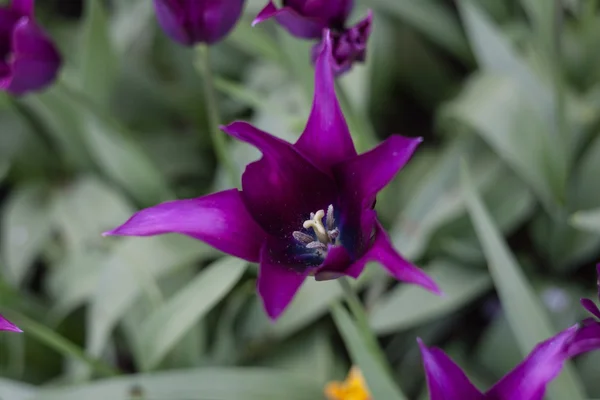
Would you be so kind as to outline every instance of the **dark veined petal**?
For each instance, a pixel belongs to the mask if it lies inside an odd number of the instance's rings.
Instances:
[[[464,373],[444,352],[437,348],[428,348],[419,337],[417,340],[421,351],[423,363],[426,374],[426,378],[431,400],[484,400],[483,394],[472,384]]]
[[[255,220],[269,233],[277,237],[284,237],[290,239],[293,231],[300,229],[304,220],[308,219],[310,213],[321,209],[326,210],[329,204],[333,204],[336,197],[336,188],[332,179],[313,165],[298,152],[289,143],[256,128],[246,122],[235,122],[222,128],[226,133],[252,145],[262,152],[263,158],[248,165],[242,177],[242,196],[248,210]]]
[[[569,342],[575,337],[578,327],[574,326],[561,332],[555,336],[537,345],[524,361],[505,376],[486,393],[486,398],[492,399],[515,400],[542,400],[548,384],[557,377],[569,355],[567,350]]]
[[[325,23],[317,19],[304,16],[292,8],[288,7],[277,8],[271,0],[265,7],[264,7],[253,21],[251,26],[254,26],[264,21],[274,17],[280,25],[281,25],[293,35],[300,38],[311,39],[320,38],[324,29],[327,27]]]
[[[22,94],[29,91],[41,89],[55,80],[61,64],[61,58],[55,46],[42,30],[28,17],[22,17],[14,28],[12,40],[12,55],[13,59],[10,64],[11,74],[0,81],[0,87],[14,94]]]
[[[333,77],[331,36],[328,30],[324,35],[323,41],[324,45],[317,59],[315,66],[315,85],[312,109],[306,126],[302,134],[294,146],[306,157],[323,170],[329,172],[333,165],[353,157],[357,154],[345,119],[336,96]]]
[[[34,0],[12,0],[10,8],[15,11],[19,13],[20,15],[29,16],[33,16],[34,8]]]
[[[20,329],[15,325],[13,323],[9,321],[1,315],[0,316],[0,330],[7,331],[17,332],[19,333],[23,331]]]
[[[170,201],[140,211],[133,215],[125,224],[103,235],[140,236],[150,236],[168,233],[177,233],[189,236],[202,241],[228,254],[253,262],[258,262],[260,258],[260,250],[266,238],[266,234],[248,213],[241,199],[240,193],[236,188],[193,199]]]
[[[404,259],[400,255],[394,248],[387,234],[379,222],[375,223],[375,239],[372,245],[362,257],[351,266],[351,270],[362,271],[367,262],[372,261],[376,261],[380,263],[386,271],[399,281],[416,284],[436,294],[443,294],[436,283],[424,272],[420,269]]]
[[[266,242],[261,251],[260,262],[257,285],[258,293],[262,299],[265,310],[268,316],[273,320],[277,319],[283,312],[290,303],[298,290],[306,278],[306,274],[301,273],[285,264],[281,263],[276,254],[272,254]]]
[[[154,5],[157,18],[159,24],[165,33],[172,39],[184,45],[191,46],[194,42],[191,33],[186,29],[184,17],[186,11],[182,5],[175,1],[171,0],[154,0]]]
[[[393,135],[373,149],[356,157],[349,159],[334,166],[334,176],[345,201],[354,203],[356,207],[363,208],[371,206],[378,192],[384,188],[393,178],[400,169],[408,162],[418,145],[422,142],[422,138],[410,138],[397,135]]]

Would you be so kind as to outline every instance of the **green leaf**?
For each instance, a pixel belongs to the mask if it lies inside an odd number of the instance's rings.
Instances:
[[[142,369],[147,370],[155,368],[164,357],[195,323],[204,317],[232,288],[240,278],[246,268],[247,262],[243,260],[231,257],[225,257],[209,266],[194,278],[191,282],[181,289],[168,301],[150,315],[140,328],[140,342],[142,358]]]
[[[50,237],[52,228],[51,209],[48,193],[48,188],[41,184],[32,184],[18,186],[5,203],[3,212],[1,236],[1,249],[4,259],[6,269],[4,275],[6,280],[17,286],[25,279],[32,264],[47,241]]]
[[[413,285],[398,285],[373,306],[370,316],[370,324],[373,330],[379,334],[387,334],[408,329],[447,315],[463,307],[490,289],[492,285],[488,273],[475,270],[469,270],[455,266],[446,262],[434,262],[426,271],[431,276],[444,292],[444,296],[435,296]]]
[[[364,339],[361,334],[359,329],[346,310],[338,303],[334,303],[331,307],[332,316],[348,350],[354,363],[358,365],[365,378],[370,393],[374,400],[403,400],[407,399],[397,386],[390,376],[388,369],[379,362],[380,358],[367,346]]]
[[[81,78],[82,90],[99,106],[107,107],[110,100],[111,93],[115,83],[118,61],[111,42],[108,20],[103,4],[100,0],[86,0],[81,49]]]
[[[36,392],[36,388],[32,385],[20,382],[14,381],[4,378],[0,378],[0,399],[13,400],[29,400],[34,396]]]
[[[438,2],[427,0],[416,1],[408,0],[375,0],[373,5],[375,9],[396,16],[413,27],[434,42],[463,61],[471,61],[471,55],[459,23],[455,18],[451,10],[447,8]]]
[[[600,208],[584,211],[580,211],[574,214],[572,218],[572,224],[576,227],[582,230],[600,234]]]
[[[528,354],[536,344],[554,335],[554,330],[544,308],[527,280],[515,258],[507,246],[480,198],[473,187],[466,165],[463,165],[462,176],[463,191],[466,199],[469,213],[487,259],[490,272],[511,328],[515,334],[523,355]],[[583,399],[583,388],[577,376],[570,365],[566,365],[563,372],[549,389],[549,397],[553,399]]]
[[[27,400],[102,400],[113,399],[117,400],[139,398],[141,399],[174,400],[208,399],[213,400],[313,400],[322,398],[322,388],[315,385],[312,381],[298,377],[297,375],[276,370],[260,368],[209,368],[205,369],[193,369],[184,371],[134,375],[96,382],[91,384],[56,389],[50,388],[39,391],[37,395]]]
[[[210,248],[202,243],[192,239],[175,235],[144,238],[115,238],[118,242],[114,249],[100,267],[102,272],[96,283],[95,291],[91,299],[91,306],[87,318],[87,331],[88,337],[87,346],[90,353],[97,356],[101,354],[109,339],[112,330],[146,285],[152,285],[154,280],[172,271],[178,267],[207,256],[214,254]]]

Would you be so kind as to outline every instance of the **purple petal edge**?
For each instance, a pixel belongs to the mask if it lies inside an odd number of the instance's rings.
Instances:
[[[0,316],[0,330],[9,331],[18,333],[22,333],[23,331],[11,322],[9,321],[1,315]]]

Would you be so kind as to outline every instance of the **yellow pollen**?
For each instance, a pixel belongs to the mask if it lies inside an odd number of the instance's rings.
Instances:
[[[357,367],[352,367],[345,381],[343,382],[329,382],[325,388],[325,394],[328,400],[370,400],[371,397],[363,377],[360,371]]]
[[[316,234],[317,238],[320,242],[326,244],[330,242],[329,237],[325,228],[322,222],[322,218],[326,215],[325,214],[324,210],[318,210],[311,219],[304,221],[303,226],[306,230],[312,228]]]

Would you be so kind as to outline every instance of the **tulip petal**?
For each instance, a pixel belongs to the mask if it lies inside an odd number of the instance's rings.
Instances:
[[[290,7],[284,7],[277,9],[273,2],[271,0],[259,13],[252,23],[252,27],[268,19],[275,17],[278,23],[286,29],[292,35],[300,38],[311,39],[316,39],[321,37],[323,29],[327,26],[322,22],[314,18],[307,17],[300,14]]]
[[[581,327],[577,331],[575,335],[568,345],[568,354],[569,358],[590,351],[600,349],[600,323],[591,318],[584,321]]]
[[[306,157],[323,170],[329,172],[333,165],[353,157],[357,154],[346,122],[337,99],[334,84],[331,49],[331,36],[327,32],[324,38],[324,45],[317,59],[315,67],[315,87],[312,108],[307,124],[302,134],[294,146]]]
[[[242,197],[250,213],[266,232],[280,238],[292,239],[292,232],[301,229],[303,221],[309,218],[310,213],[327,209],[328,205],[335,204],[336,196],[335,184],[331,178],[314,166],[289,143],[256,128],[246,122],[235,122],[221,129],[229,134],[256,147],[264,155],[261,159],[248,165],[242,177]]]
[[[417,339],[422,355],[423,363],[426,373],[426,378],[431,400],[484,400],[483,394],[472,384],[464,373],[444,352],[437,348],[427,348],[420,338]],[[507,400],[509,399],[501,398]]]
[[[133,215],[125,224],[103,235],[140,236],[150,236],[168,233],[179,233],[202,241],[228,254],[253,262],[258,262],[260,258],[260,250],[263,243],[266,239],[266,234],[248,213],[241,199],[240,192],[235,188],[194,199],[179,200],[167,202],[140,211]]]
[[[1,315],[0,316],[0,330],[16,332],[20,333],[24,332],[16,326]]]
[[[381,224],[377,221],[375,225],[375,239],[372,245],[363,256],[350,267],[348,273],[359,274],[369,261],[376,261],[380,263],[387,272],[400,281],[419,285],[428,290],[438,295],[442,293],[436,283],[424,272],[420,269],[404,259],[400,255],[394,248],[387,234]]]
[[[596,317],[600,319],[600,311],[598,307],[592,300],[585,298],[581,299],[580,298],[580,302],[583,307],[589,312]]]
[[[403,166],[408,162],[418,145],[422,142],[422,138],[410,138],[397,135],[393,135],[373,149],[334,166],[334,176],[346,201],[355,203],[357,207],[363,208],[371,206],[378,192],[386,186]]]
[[[273,320],[277,319],[283,312],[292,300],[305,279],[306,275],[282,263],[271,254],[268,245],[264,245],[261,252],[259,271],[257,285],[258,293],[262,299],[265,310],[268,316]]]
[[[13,53],[13,60],[10,64],[12,75],[0,80],[0,88],[5,89],[14,94],[22,94],[28,91],[41,89],[55,80],[61,63],[61,58],[55,46],[40,28],[28,17],[22,17],[14,28],[12,49]]]
[[[11,9],[17,12],[21,15],[26,16],[33,16],[34,8],[34,0],[12,0],[10,8]]]
[[[506,375],[486,393],[486,398],[494,399],[517,400],[523,399],[532,400],[542,400],[547,386],[553,379],[557,377],[569,355],[567,350],[569,342],[575,337],[578,327],[574,326],[561,332],[555,336],[537,345],[529,355],[514,369]]]
[[[166,34],[172,39],[184,45],[191,46],[194,42],[190,33],[185,29],[184,18],[186,13],[182,6],[176,2],[169,0],[154,0],[154,5],[157,18],[159,24]]]

